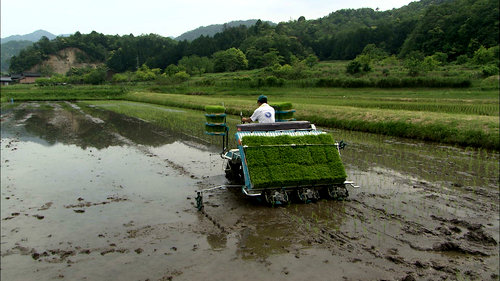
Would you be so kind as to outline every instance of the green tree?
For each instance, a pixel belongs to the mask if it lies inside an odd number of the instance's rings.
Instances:
[[[145,64],[143,64],[136,72],[136,79],[139,81],[150,81],[156,79],[161,72],[160,73],[160,69],[156,69],[156,70],[151,69]]]
[[[306,57],[305,62],[305,63],[308,67],[312,67],[316,65],[316,63],[317,65],[319,60],[317,56],[313,54],[310,54],[310,55]]]
[[[164,73],[169,76],[172,76],[176,73],[180,71],[179,67],[177,65],[173,64],[169,65],[165,70]]]
[[[245,55],[241,50],[235,48],[231,48],[224,51],[219,51],[213,54],[214,70],[217,72],[231,72],[248,68],[248,61]]]
[[[83,78],[84,83],[88,84],[92,84],[95,85],[104,83],[106,80],[107,68],[105,67],[97,67],[97,68],[84,75]]]
[[[186,56],[181,59],[178,64],[180,68],[181,67],[184,68],[188,74],[192,75],[197,74],[201,76],[203,73],[208,72],[213,72],[214,66],[213,67],[213,62],[207,57],[200,57],[196,55],[193,55],[188,57]]]
[[[479,65],[483,65],[493,63],[498,63],[499,58],[498,57],[499,47],[497,46],[489,48],[485,48],[484,46],[480,46],[480,48],[474,52],[474,54],[472,60],[475,64]]]
[[[422,53],[418,51],[413,51],[405,58],[404,63],[404,67],[408,70],[408,74],[411,76],[416,76],[420,73],[425,70],[424,57],[423,53]]]
[[[279,64],[283,61],[283,57],[279,55],[278,51],[276,49],[272,48],[268,51],[270,52],[265,53],[262,57],[264,65],[262,66],[268,66],[281,65]]]

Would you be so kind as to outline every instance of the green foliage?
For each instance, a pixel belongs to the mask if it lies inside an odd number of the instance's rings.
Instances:
[[[135,80],[138,81],[148,81],[155,80],[158,76],[160,71],[151,69],[145,64],[144,64],[136,71],[135,76]]]
[[[499,61],[499,46],[495,46],[490,48],[485,48],[484,46],[480,46],[480,48],[474,52],[473,59],[472,57],[472,62],[478,65],[493,64],[494,64],[498,65]]]
[[[280,65],[283,60],[283,56],[280,56],[278,51],[276,49],[272,48],[267,53],[263,54],[262,58],[263,60],[263,65],[261,66],[269,66]]]
[[[425,57],[422,63],[423,64],[422,69],[429,71],[436,70],[440,64],[441,63],[437,60],[436,60],[434,56],[429,56]]]
[[[152,34],[138,36],[130,35],[121,36],[113,35],[105,35],[95,32],[88,34],[76,33],[67,37],[58,37],[52,40],[44,38],[11,58],[11,72],[21,72],[31,69],[52,55],[66,48],[78,48],[78,59],[85,62],[104,63],[114,73],[137,70],[143,63],[151,69],[166,70],[167,66],[177,64],[185,57],[192,59],[214,57],[214,71],[218,72],[260,68],[282,64],[290,64],[293,68],[293,72],[285,71],[282,76],[272,72],[275,77],[289,79],[305,78],[303,66],[298,67],[297,61],[301,62],[306,69],[316,66],[316,57],[320,60],[351,60],[359,56],[360,67],[353,67],[349,73],[357,73],[369,71],[388,54],[405,57],[413,51],[421,51],[426,56],[431,56],[442,65],[444,61],[442,54],[448,55],[447,61],[454,61],[459,55],[467,55],[471,57],[480,46],[487,48],[498,46],[498,0],[456,0],[452,1],[430,0],[411,3],[398,9],[380,12],[368,8],[340,10],[320,19],[283,22],[275,26],[257,20],[254,26],[240,26],[228,27],[213,36],[201,36],[191,41],[178,41]],[[184,60],[180,64],[189,75],[198,75],[211,72],[211,66],[204,63]],[[238,53],[230,54],[225,52],[232,49],[240,50],[247,58]],[[171,76],[183,69],[166,72]]]
[[[418,51],[413,51],[405,58],[404,63],[405,68],[408,70],[408,74],[411,76],[415,76],[421,73],[421,72],[425,70],[424,58],[423,53],[422,53]]]
[[[306,57],[304,61],[305,63],[308,67],[312,67],[318,64],[319,60],[317,56],[313,54],[311,54]]]
[[[165,70],[164,73],[169,76],[173,76],[176,73],[180,71],[180,70],[178,66],[174,64],[170,64]]]
[[[38,86],[46,86],[53,85],[53,80],[52,82],[50,78],[42,78],[44,77],[35,79],[35,84]]]
[[[33,45],[33,41],[21,40],[19,41],[11,41],[4,43],[1,44],[1,59],[0,64],[2,73],[3,72],[7,72],[9,69],[10,65],[10,61],[13,56],[17,56],[21,51],[22,50],[28,47]]]
[[[363,50],[363,52],[359,55],[352,61],[346,66],[346,72],[349,74],[354,74],[371,71],[372,68],[371,65],[373,61],[378,61],[382,60],[387,57],[387,54],[382,50],[378,48],[373,44],[368,44]]]
[[[130,82],[130,76],[124,73],[123,74],[117,73],[112,76],[112,82],[115,83],[119,83]]]
[[[94,69],[88,73],[84,75],[83,74],[83,79],[84,83],[96,85],[104,83],[106,80],[106,75],[107,71],[106,67],[99,67],[95,69]]]
[[[336,147],[331,135],[322,134],[315,136],[311,135],[307,136],[285,136],[269,137],[247,136],[242,139],[242,144],[246,146],[245,153],[250,177],[254,188],[262,188],[322,184],[337,184],[345,182],[346,174]],[[297,144],[292,146],[287,144]]]
[[[361,54],[362,55],[366,56],[365,63],[370,63],[373,61],[380,61],[384,59],[388,56],[387,52],[380,48],[376,47],[376,45],[374,44],[367,44],[364,48]]]
[[[349,62],[346,67],[346,72],[350,74],[353,74],[360,73],[362,68],[362,64],[358,61],[356,60],[352,60],[354,61]]]
[[[455,62],[457,64],[461,65],[465,64],[469,62],[469,60],[468,56],[464,54],[465,55],[462,55],[458,56]]]
[[[179,72],[175,74],[174,73],[174,78],[181,82],[183,82],[189,80],[190,76],[189,74],[184,71],[181,71]]]
[[[448,55],[446,53],[440,52],[435,52],[432,56],[432,58],[438,62],[439,62],[439,65],[443,65],[447,63],[448,59]]]
[[[489,47],[498,45],[499,35],[498,19],[499,9],[498,0],[480,0],[476,1],[464,0],[457,0],[455,1],[447,1],[430,6],[426,9],[413,30],[412,30],[402,47],[401,53],[403,56],[413,51],[417,50],[421,51],[426,55],[431,55],[437,52],[447,53],[452,60],[459,55],[468,53],[470,46],[474,47],[473,51],[477,49],[477,45],[482,45]]]
[[[499,67],[497,65],[491,64],[489,65],[483,66],[481,69],[482,73],[484,77],[488,77],[493,75],[497,75],[499,72]]]
[[[217,72],[231,72],[248,68],[248,61],[245,55],[241,50],[235,48],[231,48],[224,51],[219,51],[213,54],[214,66],[214,70]]]
[[[179,67],[181,67],[185,69],[187,73],[191,75],[195,75],[196,74],[201,76],[203,73],[208,72],[213,72],[214,70],[214,64],[210,58],[206,57],[200,57],[196,55],[193,55],[188,57],[188,56],[183,57],[178,63]]]

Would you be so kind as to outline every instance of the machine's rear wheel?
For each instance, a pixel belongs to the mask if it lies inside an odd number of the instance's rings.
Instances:
[[[320,196],[318,191],[315,189],[303,188],[301,189],[297,189],[296,191],[297,197],[300,201],[304,203],[308,203],[319,200]]]
[[[283,205],[287,204],[290,200],[289,196],[287,192],[283,190],[267,190],[263,192],[263,195],[265,202],[271,205]]]
[[[242,183],[243,181],[243,174],[242,165],[238,163],[234,164],[229,161],[228,161],[226,165],[225,172],[226,178],[232,182],[237,183]]]
[[[346,199],[349,195],[347,188],[346,189],[345,185],[334,185],[327,187],[326,190],[325,189],[327,196],[331,199],[342,201]]]

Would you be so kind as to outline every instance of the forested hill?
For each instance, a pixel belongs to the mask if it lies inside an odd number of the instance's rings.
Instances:
[[[44,38],[11,59],[11,72],[20,72],[31,68],[62,49],[72,47],[82,50],[77,59],[84,62],[105,63],[110,70],[116,72],[133,71],[144,64],[151,68],[163,69],[172,64],[177,64],[183,57],[194,56],[217,59],[216,53],[233,48],[237,49],[235,55],[243,55],[248,62],[248,68],[259,68],[275,63],[290,64],[297,58],[302,59],[310,55],[315,55],[321,60],[340,60],[353,59],[369,44],[373,44],[389,54],[404,56],[417,52],[427,56],[438,52],[447,54],[448,60],[454,60],[461,55],[470,56],[482,46],[487,47],[499,46],[499,13],[498,0],[422,0],[397,9],[386,11],[376,11],[368,8],[339,10],[319,19],[306,19],[302,17],[294,21],[284,22],[274,26],[259,20],[255,25],[248,27],[243,25],[227,28],[213,36],[201,36],[191,41],[179,41],[153,34],[137,36],[112,36],[93,32],[89,34],[76,33],[68,37],[51,40]]]
[[[213,36],[217,33],[222,32],[226,29],[232,27],[237,27],[243,25],[248,27],[253,25],[259,20],[255,19],[243,21],[233,21],[223,24],[215,24],[207,26],[203,26],[190,31],[186,32],[179,36],[174,39],[180,41],[186,40],[188,41],[192,41],[197,38],[201,36]],[[270,22],[266,22],[271,25],[275,25],[277,24]]]

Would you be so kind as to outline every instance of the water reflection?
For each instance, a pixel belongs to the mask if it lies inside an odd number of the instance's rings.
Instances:
[[[56,143],[73,144],[83,148],[94,147],[99,149],[117,145],[122,145],[132,142],[138,144],[156,147],[178,141],[211,150],[220,150],[221,138],[204,135],[204,112],[189,110],[178,110],[149,105],[139,106],[135,103],[114,102],[122,107],[141,108],[134,113],[140,118],[141,110],[158,117],[154,124],[108,110],[105,106],[112,106],[113,102],[102,103],[96,107],[82,106],[82,109],[63,103],[47,102],[49,103],[24,103],[11,110],[14,125],[2,129],[2,134],[14,134],[16,130],[25,130],[30,136],[34,136],[33,141],[51,145]],[[347,141],[348,145],[342,153],[343,162],[357,170],[367,171],[375,167],[382,167],[412,177],[434,182],[448,182],[459,188],[463,186],[488,186],[495,189],[498,185],[499,175],[499,152],[482,150],[457,148],[434,143],[414,142],[410,140],[356,132],[331,130],[335,139]],[[227,118],[230,129],[230,148],[235,147],[234,136],[236,125],[240,121],[236,118]]]
[[[431,182],[447,182],[458,188],[465,186],[480,186],[494,188],[498,187],[499,173],[499,152],[484,150],[459,148],[432,143],[419,142],[410,140],[364,133],[335,130],[331,132],[336,139],[343,139],[348,142],[348,146],[342,152],[342,158],[345,164],[362,171],[367,171],[377,167],[382,167],[415,178]]]
[[[123,145],[131,142],[151,146],[158,146],[172,143],[177,140],[175,133],[160,129],[152,124],[109,111],[94,109],[91,116],[68,106],[63,103],[47,103],[41,104],[25,103],[14,109],[12,113],[13,119],[5,122],[11,122],[14,126],[3,126],[2,131],[3,136],[12,135],[23,129],[23,138],[46,145],[53,145],[57,143],[73,144],[82,148],[93,147],[101,149],[111,146]]]

